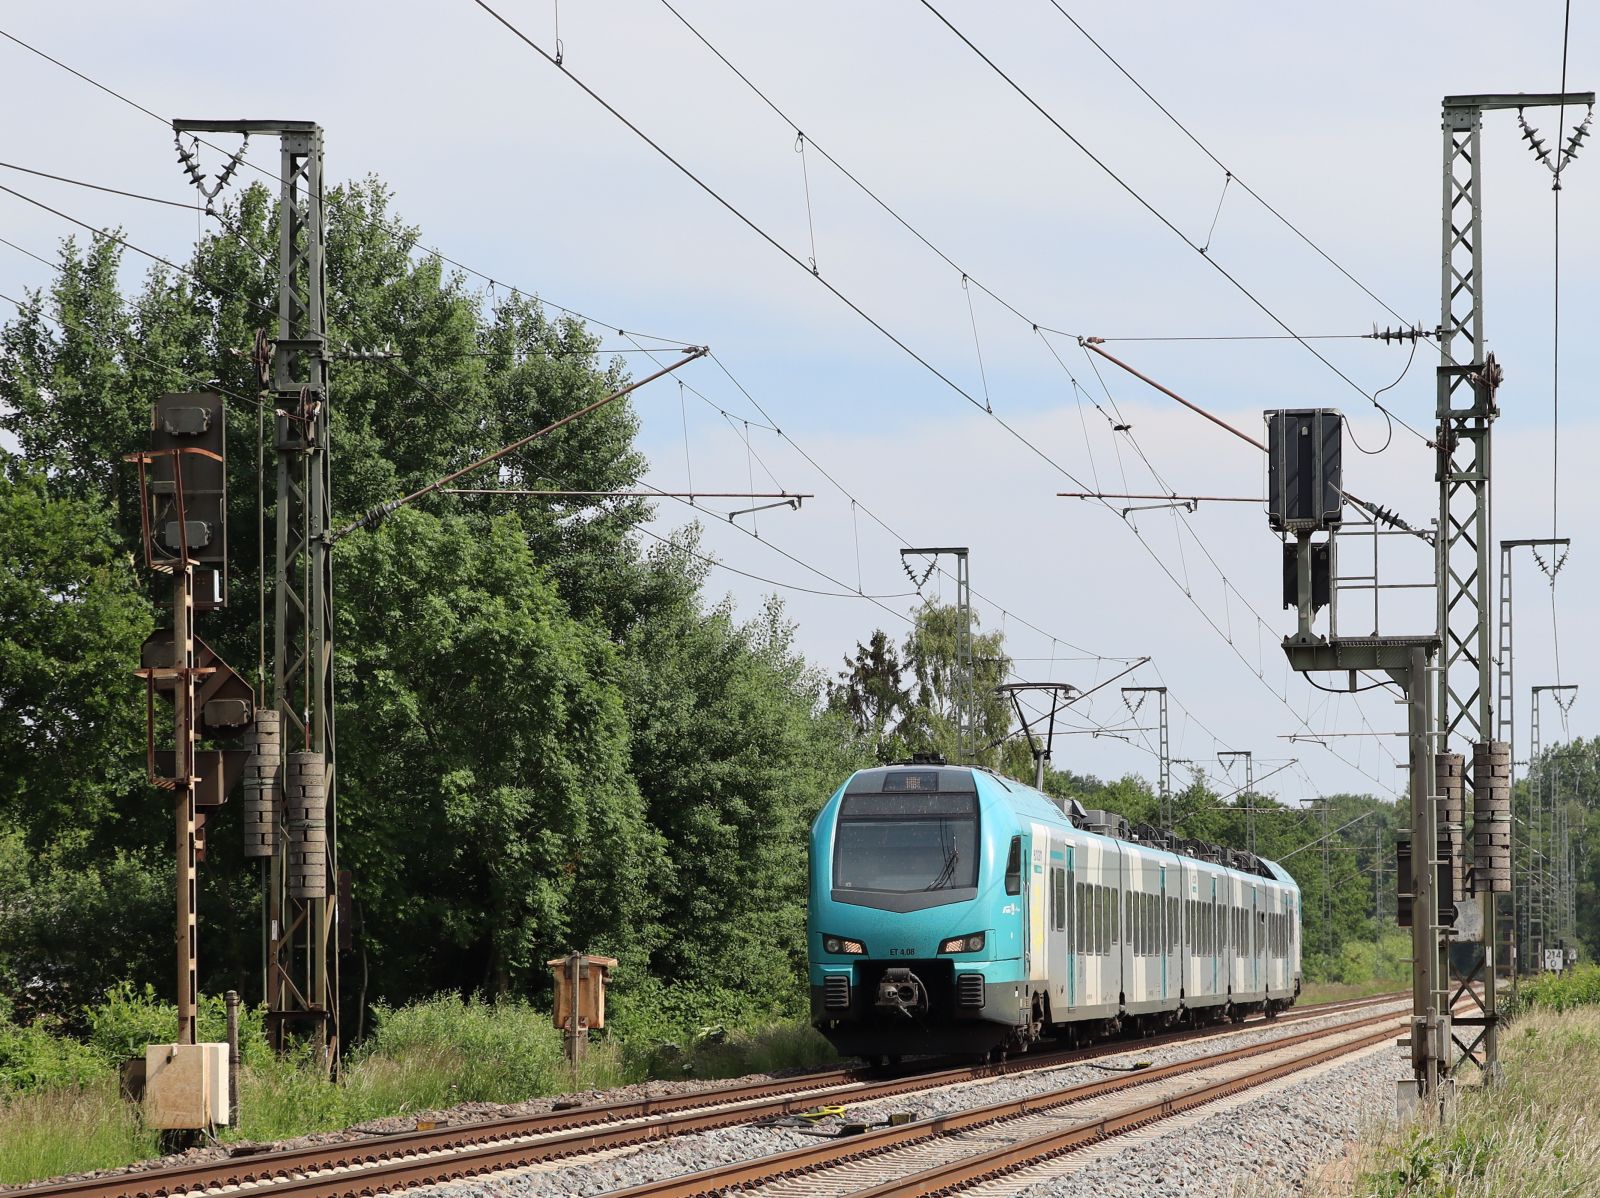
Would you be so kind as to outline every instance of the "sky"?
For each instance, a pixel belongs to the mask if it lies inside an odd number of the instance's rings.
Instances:
[[[0,9],[0,28],[158,114],[185,117],[316,119],[325,129],[327,178],[382,177],[425,243],[495,280],[588,315],[637,375],[674,343],[709,344],[715,355],[635,394],[652,485],[668,490],[805,492],[803,506],[727,517],[740,501],[661,502],[652,534],[699,519],[713,587],[749,616],[781,594],[804,655],[830,673],[878,626],[900,639],[920,596],[898,553],[903,546],[967,546],[980,630],[1004,630],[1018,679],[1104,687],[1070,709],[1053,751],[1056,765],[1105,777],[1155,774],[1155,711],[1122,686],[1168,686],[1172,755],[1228,789],[1245,781],[1217,752],[1250,750],[1261,789],[1293,803],[1340,791],[1392,793],[1403,784],[1404,713],[1387,691],[1335,696],[1290,673],[1277,641],[1293,627],[1279,600],[1280,549],[1259,504],[1202,502],[1193,512],[1056,497],[1065,489],[1257,498],[1265,491],[1262,454],[1079,345],[1081,336],[1252,436],[1268,407],[1333,407],[1348,416],[1345,485],[1423,525],[1438,511],[1432,436],[1437,352],[1355,336],[1389,325],[1439,322],[1442,95],[1559,89],[1563,6],[1433,5],[1113,4],[1039,0],[740,3],[653,0],[497,0],[497,11],[563,63],[558,70],[470,0],[275,5],[13,1]],[[1494,538],[1575,535],[1554,589],[1525,549],[1515,563],[1517,756],[1527,753],[1528,685],[1589,681],[1600,653],[1588,624],[1600,569],[1582,531],[1595,513],[1585,449],[1595,443],[1600,173],[1592,141],[1562,176],[1560,365],[1553,371],[1553,190],[1509,111],[1486,116],[1483,141],[1485,328],[1505,375],[1495,433]],[[181,201],[192,198],[162,123],[2,38],[0,96],[9,114],[2,162]],[[195,215],[0,169],[0,183],[167,256],[183,257],[206,227]],[[48,259],[71,225],[0,191],[0,235]],[[1579,2],[1569,18],[1568,91],[1600,87],[1600,14]],[[1379,545],[1385,583],[1427,583],[1432,562],[1420,541],[1390,536]],[[1381,632],[1431,632],[1432,600],[1421,589],[1383,593]],[[47,268],[0,245],[0,295],[43,285]],[[1348,591],[1339,630],[1372,631],[1372,592]],[[576,85],[579,79],[705,184],[699,186]],[[1370,573],[1370,550],[1342,543],[1345,574]],[[1562,142],[1554,109],[1528,112],[1546,143]],[[992,69],[935,15],[941,12],[1054,121]],[[1594,697],[1580,693],[1568,730],[1586,736]],[[248,161],[275,173],[276,146],[258,137]],[[935,570],[920,593],[951,601],[954,580]],[[1062,10],[1127,69],[1122,75]],[[1562,733],[1551,703],[1544,738]]]

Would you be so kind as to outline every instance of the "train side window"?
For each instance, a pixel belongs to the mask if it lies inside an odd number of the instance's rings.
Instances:
[[[1092,883],[1089,889],[1090,897],[1090,909],[1086,936],[1087,942],[1086,951],[1097,956],[1101,952],[1100,939],[1100,923],[1104,901],[1103,887]]]
[[[1083,917],[1083,953],[1099,953],[1099,887],[1091,883],[1085,892],[1090,900],[1090,907]]]
[[[1085,941],[1086,897],[1086,885],[1078,882],[1075,888],[1076,910],[1074,922],[1075,943],[1075,952],[1082,953],[1088,950]]]
[[[1125,897],[1125,920],[1126,938],[1132,953],[1137,953],[1135,909],[1135,894],[1130,890]]]
[[[1089,934],[1093,952],[1097,955],[1103,954],[1102,934],[1106,903],[1106,887],[1097,884],[1093,887],[1094,893],[1094,909]]]
[[[1017,895],[1021,894],[1022,862],[1021,840],[1020,836],[1015,836],[1011,839],[1006,868],[1004,882],[1005,893],[1009,895]]]
[[[1052,930],[1064,932],[1066,903],[1065,896],[1065,870],[1060,868],[1051,868],[1051,888]]]
[[[1104,887],[1102,910],[1101,915],[1101,950],[1103,954],[1109,955],[1111,947],[1111,930],[1115,896],[1110,887]]]
[[[1101,942],[1099,942],[1099,930],[1102,921],[1106,916],[1106,888],[1102,886],[1090,886],[1090,890],[1094,895],[1094,904],[1090,911],[1090,952],[1097,956],[1101,953]]]

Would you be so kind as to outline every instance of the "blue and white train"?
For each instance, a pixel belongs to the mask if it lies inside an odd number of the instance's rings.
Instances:
[[[827,801],[811,829],[808,933],[812,1021],[841,1053],[886,1061],[903,1055],[1018,1051],[1049,1035],[1073,1042],[1130,1031],[1277,1014],[1300,994],[1300,889],[1283,868],[1254,855],[1177,839],[1071,803],[1066,810],[1031,787],[983,770],[920,762],[858,771]]]

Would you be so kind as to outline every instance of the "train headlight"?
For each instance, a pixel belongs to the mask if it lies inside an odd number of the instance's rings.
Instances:
[[[972,953],[982,951],[986,943],[986,935],[982,932],[978,932],[956,937],[948,938],[941,942],[938,952],[943,954]]]
[[[825,952],[835,955],[865,955],[866,951],[864,944],[857,940],[832,936],[823,936],[823,947]]]

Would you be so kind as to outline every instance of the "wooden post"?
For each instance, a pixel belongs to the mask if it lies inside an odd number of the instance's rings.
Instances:
[[[575,1085],[579,1066],[585,1054],[587,1039],[586,1019],[583,1014],[583,980],[586,966],[584,955],[575,951],[568,956],[566,964],[568,977],[569,1009],[566,1031],[566,1053],[573,1070]]]

